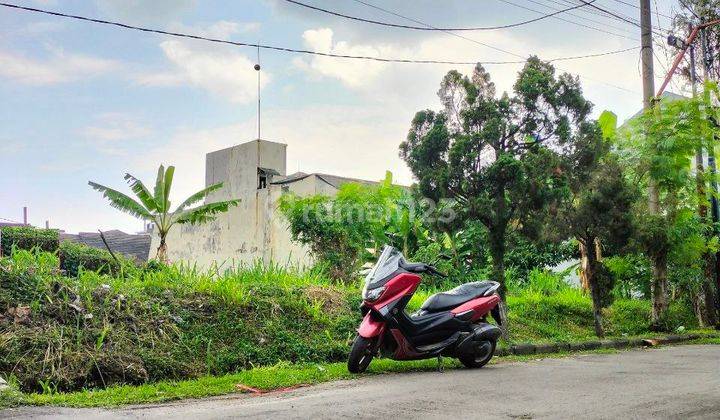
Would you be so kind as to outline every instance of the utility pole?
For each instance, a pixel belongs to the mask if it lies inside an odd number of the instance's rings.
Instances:
[[[654,81],[652,27],[650,0],[640,0],[641,51],[644,109],[646,113],[651,112],[655,102],[655,92]],[[667,309],[667,263],[663,257],[654,257],[652,261],[653,278],[651,285],[652,305],[651,328],[660,329],[660,321]],[[650,177],[648,184],[648,212],[652,215],[659,215],[659,193],[657,183]]]
[[[720,210],[718,207],[718,200],[717,196],[718,192],[716,161],[715,162],[714,138],[709,140],[708,155],[708,165],[710,174],[711,196],[711,213],[715,228],[715,234],[718,234],[717,229],[717,224],[720,217]],[[703,59],[704,81],[707,83],[710,79],[710,74],[713,62],[713,58],[708,41],[707,31],[707,27],[703,27],[700,34],[701,40],[701,48],[703,55]],[[714,296],[716,313],[720,318],[720,251],[715,254],[715,276],[716,290]],[[720,323],[715,326],[720,328]],[[717,317],[714,321],[718,321]]]
[[[643,104],[645,111],[651,110],[653,104],[655,91],[654,82],[654,69],[652,45],[652,26],[651,17],[650,0],[640,0],[641,12],[641,50],[642,70],[643,92]],[[659,213],[659,197],[656,184],[653,180],[650,180],[648,188],[649,207],[649,211],[654,214]]]

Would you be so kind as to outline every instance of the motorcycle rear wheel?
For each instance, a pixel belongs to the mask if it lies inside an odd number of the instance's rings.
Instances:
[[[458,358],[463,365],[468,368],[480,368],[487,364],[493,357],[496,347],[496,340],[485,340],[477,343],[476,350],[473,354],[460,355]]]
[[[365,371],[374,357],[375,347],[375,342],[378,338],[370,339],[357,335],[353,342],[349,356],[347,365],[350,373],[361,373]]]

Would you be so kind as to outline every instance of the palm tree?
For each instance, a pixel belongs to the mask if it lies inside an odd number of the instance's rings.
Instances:
[[[159,167],[153,195],[141,181],[128,173],[124,177],[138,200],[118,191],[90,181],[89,185],[94,189],[103,193],[104,197],[110,201],[111,206],[130,214],[140,219],[154,222],[160,241],[155,257],[162,262],[168,263],[166,238],[171,228],[176,224],[198,224],[214,220],[217,214],[228,211],[231,206],[236,206],[240,200],[232,200],[206,203],[196,207],[189,207],[205,199],[212,192],[222,188],[222,183],[211,185],[192,195],[183,202],[174,211],[170,211],[171,204],[169,198],[175,168],[171,165],[166,170],[162,165]]]

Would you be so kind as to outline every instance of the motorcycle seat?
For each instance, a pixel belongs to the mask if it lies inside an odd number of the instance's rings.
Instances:
[[[429,297],[422,305],[419,313],[428,313],[449,310],[475,298],[492,294],[498,288],[498,283],[493,281],[480,281],[463,284],[451,290],[434,294]]]

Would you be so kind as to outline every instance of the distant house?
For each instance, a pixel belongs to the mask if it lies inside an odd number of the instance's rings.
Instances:
[[[129,234],[116,229],[103,232],[109,247],[114,253],[121,254],[129,258],[139,261],[147,261],[150,253],[151,236],[148,234]],[[81,243],[91,247],[105,250],[107,248],[103,242],[99,233],[89,232],[81,232],[77,234],[71,234],[60,232],[59,237],[61,241],[71,241]]]
[[[341,185],[351,182],[374,184],[378,182],[318,173],[297,173],[286,175],[286,144],[261,140],[255,140],[206,154],[206,186],[222,181],[224,185],[222,189],[213,193],[207,198],[208,202],[220,200],[241,199],[239,205],[220,215],[214,221],[200,225],[180,225],[171,230],[167,239],[169,259],[173,261],[183,260],[206,267],[226,262],[249,263],[259,260],[265,263],[273,262],[303,265],[310,262],[309,249],[292,241],[286,221],[278,212],[277,203],[283,193],[291,192],[299,196],[322,195],[335,195]],[[150,249],[155,249],[160,242],[156,234]]]

